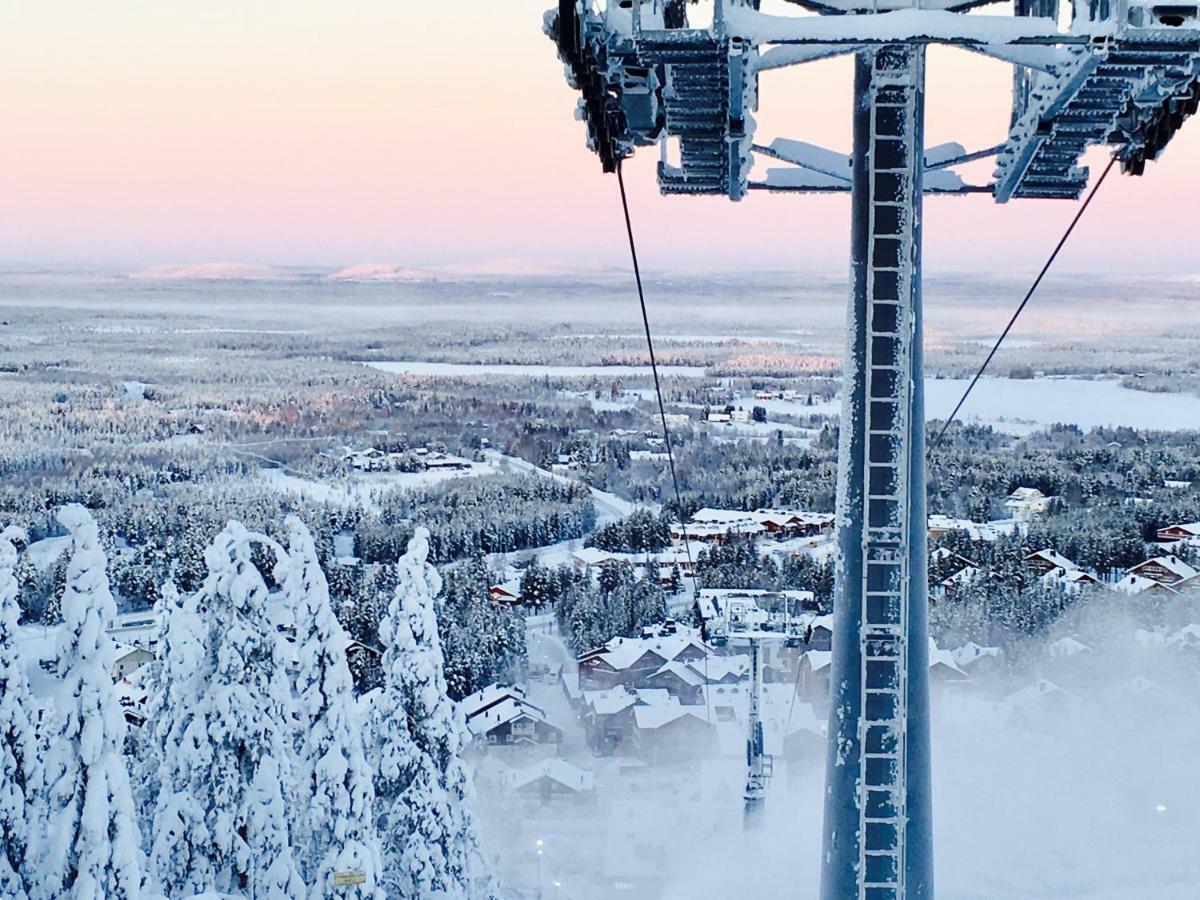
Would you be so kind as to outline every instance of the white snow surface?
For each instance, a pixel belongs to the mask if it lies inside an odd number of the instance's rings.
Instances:
[[[652,375],[651,367],[630,365],[594,366],[541,365],[525,364],[467,364],[419,361],[365,361],[365,365],[391,374],[422,376],[463,377],[515,376],[524,377],[552,377],[557,378],[578,377],[609,378]],[[701,378],[706,374],[703,366],[658,366],[660,375],[667,377]]]
[[[1086,430],[1098,427],[1128,427],[1143,430],[1183,430],[1196,428],[1200,420],[1200,398],[1189,394],[1143,392],[1126,388],[1113,378],[1086,379],[1082,378],[1050,377],[1027,380],[985,376],[979,380],[958,416],[960,422],[989,425],[1001,432],[1022,435],[1055,423],[1072,424]],[[969,383],[967,379],[925,378],[925,403],[927,420],[943,419],[951,412]],[[753,400],[770,414],[838,416],[841,411],[840,397],[829,401],[817,401],[808,407],[803,400]]]
[[[466,469],[436,469],[418,472],[353,472],[338,479],[317,480],[303,477],[278,468],[265,468],[259,471],[258,477],[279,491],[301,495],[317,502],[346,507],[359,507],[370,510],[378,510],[381,495],[391,490],[424,488],[449,480],[496,474],[498,469],[486,463],[471,462]]]

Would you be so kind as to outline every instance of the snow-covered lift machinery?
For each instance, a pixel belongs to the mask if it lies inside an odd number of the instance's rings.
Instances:
[[[1200,103],[1200,11],[1196,0],[1074,0],[1065,11],[1058,0],[1016,0],[1001,14],[973,14],[993,0],[791,0],[812,15],[765,15],[756,0],[714,0],[711,24],[692,28],[685,0],[561,0],[543,22],[582,97],[579,111],[605,170],[612,171],[639,146],[663,145],[657,176],[663,193],[716,194],[739,200],[750,190],[852,194],[852,283],[838,488],[840,562],[837,588],[821,895],[826,900],[926,900],[933,896],[927,657],[926,535],[920,250],[922,197],[927,193],[990,192],[999,203],[1021,198],[1079,198],[1089,173],[1078,161],[1089,146],[1108,145],[1126,173],[1141,174]],[[952,45],[1010,62],[1015,70],[1010,131],[1003,145],[970,152],[958,144],[924,147],[925,48],[933,43]],[[795,140],[753,141],[759,73],[846,53],[856,55],[852,154],[848,156]],[[997,158],[991,183],[969,184],[954,167],[989,155]],[[752,178],[755,155],[781,163]],[[667,138],[678,140],[678,159],[666,159]]]
[[[745,595],[722,599],[697,597],[696,607],[703,625],[702,633],[717,646],[746,646],[750,652],[750,674],[751,686],[748,706],[746,748],[747,777],[744,793],[744,822],[748,829],[757,825],[765,804],[768,786],[773,774],[773,759],[766,751],[761,711],[764,646],[776,646],[798,649],[807,637],[809,619],[793,614],[793,606],[797,601],[785,594],[781,595],[782,609],[774,612],[760,608],[756,595],[767,593],[754,591]]]

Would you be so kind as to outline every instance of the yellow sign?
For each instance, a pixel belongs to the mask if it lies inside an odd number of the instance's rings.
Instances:
[[[361,871],[347,871],[343,872],[334,872],[334,884],[337,886],[348,886],[361,884],[365,884],[365,873]]]

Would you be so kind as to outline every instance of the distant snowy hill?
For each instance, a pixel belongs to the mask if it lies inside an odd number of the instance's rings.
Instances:
[[[277,280],[287,277],[284,273],[270,266],[257,264],[230,262],[209,262],[193,264],[166,264],[153,266],[130,273],[129,277],[134,279],[149,280]]]
[[[347,267],[325,276],[324,280],[330,282],[418,282],[436,280],[438,273],[432,270],[399,266],[381,263],[365,263]]]
[[[424,282],[436,280],[559,277],[607,274],[615,270],[599,268],[541,264],[526,259],[505,258],[472,263],[451,264],[427,267],[415,267],[386,263],[361,263],[344,268],[325,276],[324,281],[369,283],[390,282],[403,283]]]

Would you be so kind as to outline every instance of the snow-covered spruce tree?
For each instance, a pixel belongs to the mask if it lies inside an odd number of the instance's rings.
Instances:
[[[85,508],[73,503],[58,510],[58,521],[72,533],[73,545],[61,607],[64,622],[60,636],[58,672],[63,683],[55,712],[48,727],[42,802],[44,838],[31,891],[36,898],[72,897],[82,900],[120,900],[139,897],[141,882],[138,857],[139,840],[127,768],[122,753],[127,727],[111,678],[115,647],[105,629],[116,613],[96,522]]]
[[[146,664],[148,674],[144,682],[148,693],[145,705],[145,721],[134,737],[135,757],[133,768],[135,806],[140,821],[151,821],[159,788],[158,779],[165,743],[165,728],[161,739],[157,733],[162,729],[166,704],[167,668],[178,656],[171,651],[173,614],[181,598],[173,582],[169,581],[162,585],[154,608],[159,624],[159,651],[155,659]],[[149,836],[143,832],[143,839]]]
[[[188,897],[213,886],[216,876],[209,855],[211,842],[203,808],[197,799],[192,771],[198,759],[198,748],[205,746],[205,719],[196,705],[207,658],[207,632],[198,594],[180,595],[172,582],[166,582],[158,605],[162,626],[160,652],[162,660],[153,682],[140,749],[139,772],[139,806],[145,821],[152,821],[149,850],[151,887],[169,897]]]
[[[320,566],[313,537],[300,518],[289,516],[285,522],[289,540],[287,556],[277,573],[295,616],[299,666],[296,677],[299,723],[298,809],[306,817],[303,866],[312,897],[385,898],[379,883],[381,850],[374,823],[374,784],[366,761],[362,732],[355,710],[353,683],[345,653],[348,637],[332,611],[327,581]],[[366,876],[363,885],[335,888],[334,875],[340,871],[360,871]]]
[[[20,528],[10,527],[0,532],[0,895],[11,900],[27,900],[27,858],[33,826],[31,814],[33,785],[31,770],[35,763],[36,737],[28,712],[32,707],[30,689],[16,644],[19,615],[18,606],[18,583],[15,573],[19,557],[14,542],[25,538]]]
[[[460,711],[447,695],[443,658],[433,602],[441,587],[441,576],[429,562],[429,532],[423,527],[418,528],[397,566],[398,584],[380,633],[386,647],[383,662],[385,684],[379,701],[378,730],[381,754],[377,784],[386,867],[385,884],[392,895],[404,898],[474,899],[492,895],[491,880],[484,870],[470,804],[472,789],[460,756],[466,739]]]
[[[216,890],[266,900],[298,900],[306,894],[293,854],[291,822],[295,815],[285,802],[293,793],[293,701],[286,667],[287,653],[282,639],[268,621],[268,588],[251,560],[254,543],[270,543],[266,538],[249,533],[241,524],[231,521],[205,550],[207,573],[199,593],[199,603],[207,613],[207,652],[197,680],[195,730],[182,741],[177,763],[184,771],[172,776],[175,783],[188,786],[205,818],[203,830],[191,831],[189,808],[178,807],[178,825],[195,848],[205,847]]]

